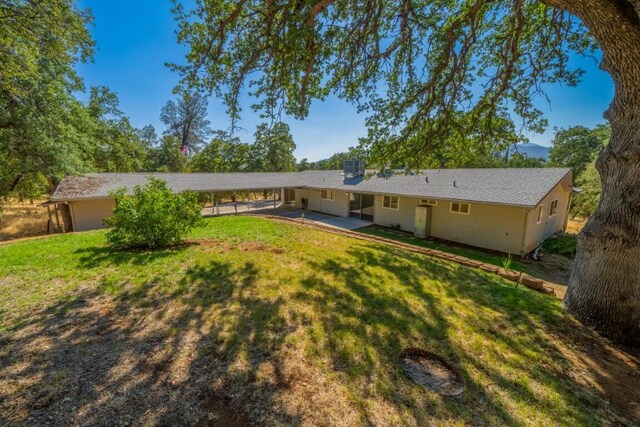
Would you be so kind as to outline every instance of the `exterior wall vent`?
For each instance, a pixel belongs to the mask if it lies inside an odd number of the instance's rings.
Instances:
[[[364,175],[364,162],[360,160],[345,160],[343,164],[343,168],[344,178],[349,179],[358,177]]]

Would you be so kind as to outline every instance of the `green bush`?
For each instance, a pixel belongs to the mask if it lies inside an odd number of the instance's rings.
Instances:
[[[543,244],[543,249],[549,253],[554,253],[567,256],[574,256],[576,252],[577,239],[577,235],[563,233],[565,234],[559,234],[546,240]]]
[[[112,216],[105,219],[105,223],[111,227],[107,234],[107,240],[113,246],[119,248],[160,248],[179,244],[190,230],[201,223],[201,206],[196,192],[184,192],[180,194],[174,194],[168,187],[166,181],[154,178],[149,178],[149,182],[144,186],[135,186],[133,198],[126,194],[126,189],[120,189],[109,194],[115,199],[116,204]]]

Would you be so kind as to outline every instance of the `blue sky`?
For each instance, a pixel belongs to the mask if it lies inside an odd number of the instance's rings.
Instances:
[[[118,94],[121,109],[129,116],[134,126],[154,125],[159,133],[162,129],[159,117],[161,107],[173,97],[172,91],[179,78],[164,65],[168,62],[182,63],[186,50],[177,44],[170,0],[80,0],[81,6],[90,8],[94,16],[94,26],[90,29],[97,46],[93,63],[77,66],[87,86],[105,85]],[[549,128],[544,135],[529,135],[530,141],[547,146],[553,136],[553,127],[566,127],[579,124],[589,126],[604,122],[602,115],[613,97],[613,85],[607,74],[599,69],[592,59],[574,58],[573,63],[587,70],[582,82],[577,88],[559,86],[549,87],[547,91],[551,101],[550,105],[541,98],[539,104],[549,122]],[[307,158],[311,161],[322,159],[356,144],[359,137],[366,135],[363,116],[357,114],[354,107],[334,97],[330,97],[323,103],[316,102],[312,107],[309,115],[304,121],[288,120],[297,147],[295,154],[298,159]],[[246,100],[240,125],[243,129],[237,134],[244,142],[251,142],[253,133],[261,118],[249,108],[250,101]],[[209,118],[214,129],[227,129],[230,123],[221,102],[213,98],[209,102]]]

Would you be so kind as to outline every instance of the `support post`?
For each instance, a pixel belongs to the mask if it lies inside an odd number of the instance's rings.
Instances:
[[[276,206],[276,191],[277,190],[273,189],[273,207],[275,210]]]
[[[235,214],[239,213],[238,212],[237,205],[237,197],[235,193],[233,195],[234,204]]]
[[[56,203],[54,206],[55,217],[56,219],[56,231],[59,232],[61,231],[60,221],[59,218],[58,210],[58,206]]]
[[[50,209],[50,205],[47,205],[48,220],[47,227],[47,234],[51,234],[52,222],[52,217]]]
[[[67,202],[67,203],[69,210],[71,222],[71,230],[69,231],[75,231],[75,222],[74,215],[73,206],[71,203]]]

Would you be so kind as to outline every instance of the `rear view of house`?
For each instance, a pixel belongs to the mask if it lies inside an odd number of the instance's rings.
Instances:
[[[111,215],[114,203],[108,192],[125,187],[131,192],[136,185],[144,185],[150,175],[165,180],[174,192],[189,190],[205,193],[273,189],[281,193],[281,200],[294,207],[345,217],[354,217],[384,226],[394,226],[423,238],[431,237],[504,252],[523,255],[532,251],[548,237],[566,227],[570,199],[573,188],[571,170],[566,168],[494,169],[458,169],[424,170],[417,173],[397,173],[377,174],[364,172],[360,163],[345,164],[345,171],[315,171],[276,173],[215,173],[209,174],[153,173],[93,174],[63,179],[50,200],[68,209],[71,223],[65,228],[77,231],[101,228],[105,217]]]

